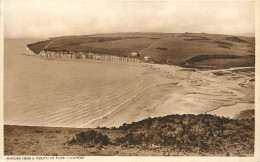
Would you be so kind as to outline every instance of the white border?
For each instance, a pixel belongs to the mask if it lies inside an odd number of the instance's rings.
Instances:
[[[111,156],[109,157],[105,156],[99,157],[101,156],[85,156],[83,160],[43,160],[46,161],[87,161],[91,162],[93,161],[97,162],[101,161],[112,162],[118,162],[125,161],[134,162],[138,161],[142,162],[147,161],[152,162],[165,161],[163,162],[178,161],[182,161],[189,162],[187,161],[200,162],[209,162],[207,161],[214,162],[220,161],[229,162],[259,162],[259,158],[260,152],[259,148],[260,144],[259,124],[260,120],[260,112],[259,108],[260,94],[259,95],[260,85],[259,79],[260,73],[260,55],[259,57],[260,33],[259,31],[260,27],[260,21],[259,17],[260,13],[259,8],[260,10],[260,0],[255,0],[255,13],[256,45],[256,71],[255,75],[256,79],[255,86],[255,112],[256,116],[255,133],[255,152],[254,157],[169,157],[147,156],[140,157],[118,156]],[[5,156],[3,156],[4,151],[3,148],[3,89],[3,79],[4,65],[3,67],[4,59],[4,44],[3,46],[4,40],[4,15],[3,11],[4,5],[4,0],[0,0],[0,18],[1,16],[0,23],[0,79],[0,106],[0,123],[1,121],[0,128],[0,158],[1,162],[7,161]],[[202,1],[215,1],[213,0],[199,0]],[[20,161],[32,161],[30,160],[17,160]],[[110,1],[108,0],[97,0],[100,1]],[[197,0],[190,0],[191,3]],[[154,1],[163,1],[161,0],[151,0]],[[133,1],[141,1],[139,0],[130,0]],[[239,1],[237,0],[228,0],[231,1]],[[43,161],[42,159],[37,161]],[[179,1],[181,0],[174,0]],[[123,0],[121,1],[127,1]],[[249,1],[245,0],[243,1]],[[26,156],[21,156],[24,157]]]

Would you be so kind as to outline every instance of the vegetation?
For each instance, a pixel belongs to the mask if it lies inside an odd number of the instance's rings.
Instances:
[[[242,56],[234,55],[199,55],[188,59],[184,61],[180,64],[184,67],[190,68],[205,69],[221,69],[235,67],[251,67],[255,66],[255,57],[251,55]]]
[[[238,37],[226,37],[225,39],[227,40],[236,42],[241,43],[245,43],[246,41],[241,39]]]
[[[167,149],[176,152],[190,154],[199,154],[208,153],[213,154],[240,155],[246,154],[254,152],[254,119],[253,115],[248,118],[244,116],[238,119],[233,119],[205,114],[195,115],[188,114],[186,115],[170,115],[162,117],[150,118],[138,122],[134,122],[130,124],[125,123],[121,126],[117,128],[109,128],[103,127],[98,129],[114,131],[123,131],[123,133],[119,135],[110,143],[106,135],[103,135],[92,130],[91,132],[83,132],[76,134],[76,138],[73,138],[70,142],[70,144],[82,144],[89,143],[96,145],[100,143],[103,145],[109,144],[128,148],[129,147],[141,147],[144,149]],[[243,111],[241,114],[245,114]]]
[[[244,110],[240,112],[240,113],[235,116],[235,119],[241,119],[254,118],[255,117],[255,113],[254,109],[250,109],[248,110]]]
[[[237,120],[205,114],[201,115],[171,115],[163,117],[146,119],[142,121],[130,124],[124,124],[117,129],[126,130],[126,134],[122,137],[117,138],[116,142],[117,144],[140,145],[150,148],[153,146],[166,147],[178,152],[195,153],[203,153],[222,154],[224,153],[241,154],[249,152],[254,152],[254,118]]]
[[[218,45],[219,47],[224,48],[231,48],[228,46],[222,45]]]
[[[227,64],[229,67],[246,66],[254,66],[254,61],[255,41],[254,37],[244,37],[199,33],[109,33],[107,34],[86,35],[80,36],[72,36],[56,37],[49,40],[28,45],[30,49],[37,53],[42,50],[60,52],[58,51],[87,52],[115,55],[117,56],[128,57],[131,52],[136,52],[140,53],[140,59],[142,60],[144,56],[149,56],[151,61],[150,62],[161,64],[167,64],[187,67],[189,68],[225,68]],[[235,58],[208,59],[206,59],[202,62],[194,64],[193,63],[187,66],[184,62],[192,58],[200,57],[203,55],[213,56],[220,55],[221,56],[226,55],[241,57],[239,59]],[[166,60],[171,60],[171,62],[167,62]],[[250,55],[254,57],[246,57]]]
[[[205,40],[211,40],[209,38],[203,37],[196,37],[198,38],[194,37],[196,38],[184,39],[184,40],[188,41],[192,41]]]
[[[121,39],[123,38],[105,38],[107,39],[106,41],[86,43],[83,43],[75,45],[71,44],[67,45],[63,45],[55,46],[55,43],[50,47],[45,50],[58,52],[60,51],[64,51],[85,52],[90,52],[103,54],[107,54],[119,56],[123,56],[124,57],[129,56],[130,53],[137,51],[137,52],[147,47],[151,44],[157,40],[145,38]]]
[[[120,37],[115,38],[111,37],[96,37],[80,36],[66,36],[64,37],[60,37],[56,39],[55,40],[48,48],[50,50],[55,49],[61,47],[65,48],[66,46],[70,46],[83,44],[88,43],[94,43],[103,42],[119,40],[124,39]]]
[[[162,50],[166,50],[168,49],[163,47],[159,47],[157,49]]]
[[[100,133],[95,132],[97,131],[91,130],[87,130],[89,131],[77,133],[75,139],[73,136],[73,139],[69,141],[70,146],[71,145],[76,144],[87,146],[91,146],[100,145],[102,146],[105,145],[105,146],[109,144],[110,143],[109,139],[107,135],[103,135]]]
[[[214,41],[214,43],[221,45],[228,46],[232,46],[234,44],[222,41]]]
[[[9,126],[5,125],[4,130],[4,148],[5,155],[75,155],[162,155],[185,156],[189,155],[196,156],[250,156],[254,155],[254,144],[255,120],[254,116],[243,115],[234,119],[205,114],[195,115],[185,114],[187,115],[170,115],[162,117],[150,118],[128,124],[124,124],[119,127],[114,127],[108,128],[104,127],[100,128],[66,128],[44,127],[18,126]],[[252,114],[253,110],[248,110],[247,114]],[[245,114],[244,111],[239,114]]]
[[[31,44],[28,44],[27,46],[28,48],[36,53],[38,53],[42,51],[45,47],[46,46],[53,40],[45,40],[47,41],[42,41]]]
[[[234,59],[241,58],[240,56],[232,55],[197,55],[199,56],[195,56],[185,61],[185,63],[191,63],[204,61],[209,60],[225,59]]]

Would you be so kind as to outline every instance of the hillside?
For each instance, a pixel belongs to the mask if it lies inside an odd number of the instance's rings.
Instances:
[[[4,155],[36,155],[55,156],[60,155],[89,156],[93,155],[120,156],[124,155],[133,156],[147,156],[155,155],[160,156],[164,155],[171,156],[253,156],[254,152],[254,117],[239,119],[233,119],[205,114],[197,115],[186,114],[184,115],[170,115],[162,117],[150,118],[128,124],[124,124],[116,129],[116,127],[108,128],[104,127],[100,128],[62,128],[46,127],[18,126],[4,125]]]
[[[78,36],[71,36],[55,37],[45,41],[29,44],[28,48],[37,53],[43,50],[45,51],[66,52],[90,52],[104,54],[114,55],[118,56],[129,57],[131,52],[137,52],[141,55],[138,59],[143,60],[144,56],[149,56],[151,59],[146,62],[166,64],[197,68],[208,68],[212,69],[223,68],[247,66],[254,66],[255,62],[255,37],[249,37],[225,35],[200,33],[111,33],[109,34],[102,34]]]

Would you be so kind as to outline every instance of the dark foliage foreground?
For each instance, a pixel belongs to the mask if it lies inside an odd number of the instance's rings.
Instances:
[[[188,153],[202,153],[232,155],[242,156],[244,154],[249,154],[254,152],[254,118],[246,119],[232,119],[205,114],[203,115],[171,115],[163,117],[153,118],[149,118],[138,122],[134,122],[130,124],[124,124],[118,128],[99,128],[108,130],[112,132],[118,130],[125,132],[117,137],[111,144],[116,145],[120,145],[123,147],[140,147],[146,149],[166,149],[176,152]],[[84,136],[77,134],[74,140],[80,143],[85,140],[91,140],[97,137],[85,138],[85,135],[89,136],[90,132],[86,132]],[[104,136],[97,133],[92,133],[94,137],[94,134],[98,136],[99,141],[102,141]],[[94,144],[99,142],[91,142]],[[104,140],[109,141],[109,139]],[[108,144],[109,142],[104,142]]]
[[[89,130],[86,132],[81,132],[76,134],[76,137],[69,141],[70,146],[71,145],[76,144],[87,146],[89,147],[91,146],[95,146],[100,145],[98,146],[108,145],[110,143],[109,139],[107,135],[102,135],[102,134],[97,132],[93,130]]]

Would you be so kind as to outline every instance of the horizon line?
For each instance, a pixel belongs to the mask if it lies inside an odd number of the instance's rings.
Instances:
[[[255,37],[255,32],[249,33],[242,33],[236,34],[220,33],[216,33],[198,32],[106,32],[100,32],[102,33],[86,34],[80,34],[60,35],[47,37],[43,36],[42,37],[26,36],[22,37],[20,36],[16,37],[10,36],[6,36],[4,35],[3,39],[40,39],[45,38],[47,39],[60,37],[73,36],[90,36],[106,34],[128,34],[126,33],[133,34],[141,33],[152,34],[183,34],[187,33],[192,34],[205,34],[222,35],[231,35],[236,36],[251,37]]]

